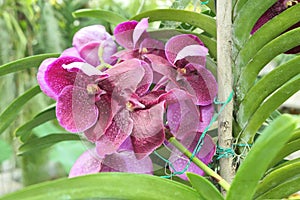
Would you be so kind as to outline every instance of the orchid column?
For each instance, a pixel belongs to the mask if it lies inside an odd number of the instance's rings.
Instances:
[[[221,102],[225,102],[230,96],[233,90],[232,85],[233,80],[232,77],[232,37],[231,33],[232,23],[231,13],[232,9],[232,0],[220,0],[216,2],[217,12],[217,41],[218,79],[218,83],[219,87],[218,92],[218,100]],[[232,147],[232,121],[233,103],[231,100],[226,106],[224,110],[220,113],[218,124],[219,124],[218,135],[219,146],[222,148],[227,149]],[[223,178],[229,182],[231,182],[234,177],[235,170],[233,168],[233,157],[224,157],[220,159],[220,174]]]

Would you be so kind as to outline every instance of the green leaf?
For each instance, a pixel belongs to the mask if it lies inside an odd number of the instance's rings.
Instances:
[[[279,106],[300,89],[300,74],[293,78],[277,90],[263,102],[260,106],[253,114],[249,119],[242,132],[241,133],[241,138],[243,141],[247,141],[251,143],[253,142],[253,139],[256,133],[256,132],[263,123],[270,115],[273,111],[277,109]],[[256,95],[261,95],[257,93]]]
[[[300,150],[300,139],[296,139],[298,140],[294,140],[286,144],[283,149],[280,150],[280,151],[274,159],[270,164],[270,167],[274,166],[276,164],[282,160],[287,156],[299,150]]]
[[[257,200],[275,199],[282,199],[287,197],[291,194],[295,193],[295,192],[299,191],[300,179],[299,172],[296,176],[292,179],[283,183],[269,191],[258,198]]]
[[[8,159],[13,155],[13,151],[12,146],[11,146],[5,141],[0,139],[0,152],[1,150],[0,157],[0,164],[4,161]]]
[[[157,21],[161,21],[165,20],[170,21],[174,21],[186,23],[197,27],[203,30],[211,35],[215,38],[216,38],[216,23],[215,19],[209,16],[203,14],[190,11],[181,10],[169,9],[158,9],[156,10],[147,11],[145,12],[140,14],[133,17],[132,19],[135,20],[140,20],[143,18],[149,17],[149,22]]]
[[[229,191],[228,191],[226,199],[231,200],[235,199],[242,200],[248,200],[252,199],[259,181],[267,170],[270,163],[284,146],[288,140],[292,137],[293,132],[297,126],[297,122],[294,118],[286,114],[284,114],[274,120],[262,133],[258,138],[249,152],[247,156],[239,168],[233,181]]]
[[[223,196],[221,194],[213,184],[205,178],[201,176],[191,173],[187,173],[187,176],[190,181],[192,185],[197,191],[204,200],[224,200]]]
[[[32,151],[38,151],[42,149],[48,148],[55,144],[59,142],[67,141],[80,140],[80,139],[79,135],[69,133],[65,134],[63,133],[60,133],[56,134],[51,134],[43,137],[31,139],[25,143],[19,148],[20,154],[24,154],[29,152]]]
[[[300,27],[292,30],[281,35],[267,44],[259,51],[257,53],[245,67],[242,71],[238,81],[237,86],[239,90],[237,96],[241,101],[244,97],[244,96],[253,85],[259,73],[263,67],[279,54],[289,50],[294,47],[300,45]]]
[[[1,66],[0,67],[0,76],[6,75],[7,74],[12,73],[30,68],[34,67],[38,67],[42,61],[48,58],[57,57],[60,55],[58,54],[50,53],[52,54],[44,54],[32,56],[24,58],[14,61],[8,63]]]
[[[263,26],[255,32],[245,44],[244,46],[239,53],[239,54],[236,60],[236,65],[242,67],[246,65],[262,47],[266,45],[266,44],[274,39],[283,32],[299,21],[300,15],[300,4],[291,7],[269,21]]]
[[[100,19],[108,22],[109,23],[116,25],[123,22],[129,20],[124,17],[116,13],[109,11],[105,10],[87,9],[81,9],[74,12],[73,11],[73,16],[77,18],[82,17],[87,17]]]
[[[26,103],[36,95],[40,93],[41,91],[38,85],[36,85],[14,100],[0,115],[0,123],[1,121],[0,128],[0,136],[6,128],[16,119],[19,113],[22,109],[25,103]]]
[[[24,189],[0,198],[0,200],[14,200],[18,199],[27,200],[49,200],[66,199],[71,200],[86,199],[111,199],[118,200],[116,199],[145,200],[180,200],[184,199],[191,200],[199,200],[200,198],[199,194],[193,189],[187,186],[174,181],[169,180],[154,176],[139,174],[115,173],[101,173],[67,179],[61,179],[28,187]]]
[[[260,199],[265,196],[265,195],[273,190],[276,190],[276,187],[278,187],[283,184],[290,182],[292,180],[300,177],[299,170],[300,172],[300,163],[299,161],[288,165],[286,165],[275,170],[270,173],[266,176],[264,178],[260,183],[258,186],[255,196],[255,198]],[[290,188],[287,194],[287,191],[284,192],[284,194],[280,194],[280,196],[276,196],[276,198],[283,198],[288,196],[300,190],[300,184],[298,184],[298,187]]]
[[[256,22],[263,13],[274,4],[277,0],[263,0],[265,1],[258,0],[252,0],[244,3],[242,7],[238,12],[233,24],[233,32],[234,38],[233,36],[234,43],[237,47],[238,49],[242,49],[241,48],[248,39],[250,37],[250,33],[252,29]]]
[[[300,56],[299,56],[291,60],[276,68],[259,80],[249,91],[245,96],[243,100],[240,104],[239,109],[237,115],[237,120],[240,126],[244,127],[248,120],[259,107],[264,100],[275,91],[287,82],[300,73],[299,62],[300,64]]]
[[[31,120],[21,126],[17,129],[16,130],[15,135],[18,137],[22,136],[21,137],[21,141],[24,142],[28,139],[31,133],[31,130],[40,125],[51,120],[56,119],[55,106],[54,104],[47,109],[43,111],[36,116]]]

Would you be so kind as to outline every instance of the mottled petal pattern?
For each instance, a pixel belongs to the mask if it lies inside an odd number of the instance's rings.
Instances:
[[[124,141],[128,138],[132,131],[133,127],[133,122],[131,118],[130,117],[129,112],[125,108],[115,115],[110,125],[107,129],[104,135],[101,136],[96,142],[96,147],[97,153],[101,156],[106,156],[104,155],[115,153]]]
[[[200,65],[205,66],[206,62],[206,57],[202,55],[207,54],[207,51],[205,47],[199,47],[197,48],[199,52],[200,53],[191,53],[190,47],[188,46],[193,45],[193,49],[195,47],[194,45],[200,46],[204,46],[197,36],[189,34],[184,34],[176,36],[175,36],[168,40],[166,44],[166,56],[170,63],[171,63],[180,68],[184,67],[186,64],[191,63],[199,64]],[[179,60],[177,59],[182,57],[185,59],[181,59]],[[181,54],[178,56],[179,52]]]
[[[76,161],[72,167],[69,174],[69,178],[80,176],[88,174],[92,174],[100,172],[103,158],[101,158],[96,154],[95,149],[92,149],[85,151]]]
[[[162,144],[164,140],[164,127],[163,123],[164,105],[164,101],[154,106],[149,109],[136,111],[131,113],[131,117],[134,125],[131,137],[135,153],[137,158],[141,159],[148,155]]]
[[[66,86],[63,90],[57,100],[56,113],[57,119],[62,127],[63,127],[68,131],[75,133],[84,131],[91,127],[96,123],[98,115],[98,110],[95,104],[95,97],[88,95],[87,91],[81,88],[74,86]]]
[[[143,158],[138,160],[135,156],[134,152],[132,151],[123,151],[109,155],[106,156],[103,162],[103,166],[102,167],[101,172],[114,172],[112,171],[119,172],[140,173],[148,174],[152,174],[153,168],[151,159],[148,157]]]
[[[134,45],[133,36],[134,28],[137,26],[138,22],[136,21],[130,21],[121,23],[119,25],[118,24],[114,30],[114,35],[117,42],[122,46],[127,49],[134,49]]]

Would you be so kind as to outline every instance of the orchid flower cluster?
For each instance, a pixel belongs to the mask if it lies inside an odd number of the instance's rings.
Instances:
[[[114,171],[152,174],[153,170],[152,162],[149,156],[154,151],[164,145],[168,145],[166,133],[170,134],[175,137],[189,150],[193,150],[196,146],[200,136],[209,123],[214,113],[213,101],[217,94],[217,83],[211,72],[205,68],[208,50],[199,38],[191,34],[179,34],[164,42],[152,38],[148,31],[148,19],[144,18],[140,22],[134,21],[123,22],[114,28],[114,38],[108,34],[102,25],[94,25],[82,28],[73,36],[73,47],[67,49],[57,58],[50,58],[43,61],[39,68],[37,78],[42,91],[57,102],[56,113],[58,123],[68,131],[74,133],[83,133],[87,140],[95,144],[95,148],[88,150],[81,155],[75,163],[70,172],[69,177],[93,173]],[[216,147],[210,136],[206,134],[202,148],[196,156],[206,164],[212,160]],[[186,165],[189,160],[174,150],[171,154],[169,159],[173,164],[175,170],[181,171]],[[203,175],[203,171],[192,163],[187,170]],[[183,173],[182,178],[186,178]]]

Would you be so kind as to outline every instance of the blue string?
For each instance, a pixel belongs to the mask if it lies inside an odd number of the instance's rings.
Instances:
[[[209,3],[209,0],[208,0],[204,2],[201,2],[201,5],[205,5]]]
[[[216,154],[218,155],[217,160],[221,159],[222,158],[226,158],[233,157],[235,154],[234,150],[231,148],[226,148],[220,147],[218,144],[217,147]]]
[[[219,102],[215,97],[214,102],[214,104],[218,105],[222,105],[218,113],[214,114],[209,124],[204,130],[200,138],[199,139],[197,144],[192,153],[191,157],[190,157],[188,162],[183,170],[179,171],[176,171],[176,170],[172,164],[168,159],[166,159],[160,155],[155,151],[154,150],[155,155],[156,155],[165,162],[166,162],[173,171],[170,175],[162,176],[160,177],[165,178],[170,178],[176,175],[179,175],[185,173],[188,169],[192,162],[192,160],[200,151],[202,147],[204,142],[204,138],[206,134],[214,122],[217,121],[218,116],[222,113],[228,103],[233,99],[234,94],[233,90],[225,102]],[[227,154],[232,151],[234,153],[233,149],[230,148],[230,150],[224,150],[228,153]],[[223,157],[227,155],[225,154],[221,156]]]

